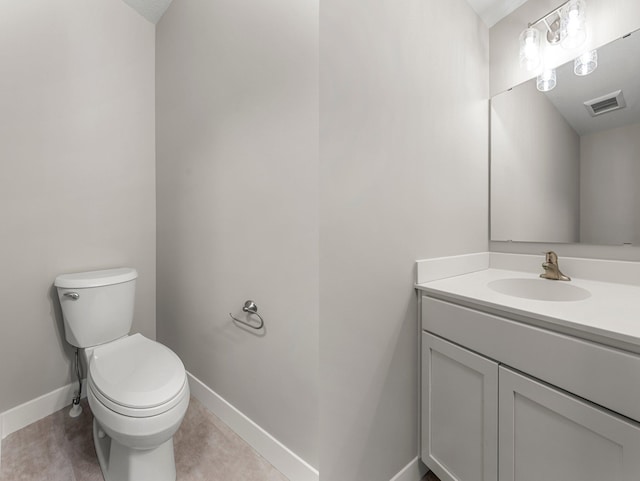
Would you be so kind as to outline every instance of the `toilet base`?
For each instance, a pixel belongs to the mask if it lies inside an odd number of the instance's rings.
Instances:
[[[100,427],[95,417],[93,423],[93,438],[100,467],[105,481],[176,481],[176,475],[173,440],[172,438],[155,448],[147,450],[139,450],[126,447],[109,437]]]

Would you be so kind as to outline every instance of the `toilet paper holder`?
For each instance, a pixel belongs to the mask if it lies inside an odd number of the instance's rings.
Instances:
[[[254,301],[250,300],[246,300],[242,309],[242,310],[249,315],[247,316],[254,315],[258,317],[260,321],[259,325],[255,325],[247,321],[239,319],[235,317],[230,313],[229,314],[234,321],[256,330],[262,329],[264,325],[264,321],[262,317],[258,313],[258,308]]]

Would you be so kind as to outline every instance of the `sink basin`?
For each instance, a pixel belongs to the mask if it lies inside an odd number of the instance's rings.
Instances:
[[[562,302],[583,300],[591,296],[590,292],[585,289],[571,284],[564,281],[557,281],[539,278],[540,279],[524,278],[509,278],[492,281],[487,284],[489,288],[499,293],[521,298],[544,301],[551,301]]]

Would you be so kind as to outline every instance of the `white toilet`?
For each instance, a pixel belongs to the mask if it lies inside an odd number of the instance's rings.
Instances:
[[[139,334],[128,335],[132,324],[137,273],[132,267],[59,275],[55,282],[63,313],[66,339],[71,345],[83,349],[88,368],[87,395],[94,418],[93,437],[99,462],[105,481],[175,481],[176,477],[173,443],[173,436],[180,425],[188,407],[190,392],[184,367],[178,356],[168,348]]]

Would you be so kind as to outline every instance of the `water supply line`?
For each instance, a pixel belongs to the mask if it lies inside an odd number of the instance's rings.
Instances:
[[[79,355],[79,348],[76,348],[75,353],[75,370],[78,381],[78,388],[77,395],[73,398],[72,402],[72,406],[68,415],[73,418],[78,417],[82,412],[82,408],[80,405],[81,396],[82,392],[82,375],[80,362]]]

